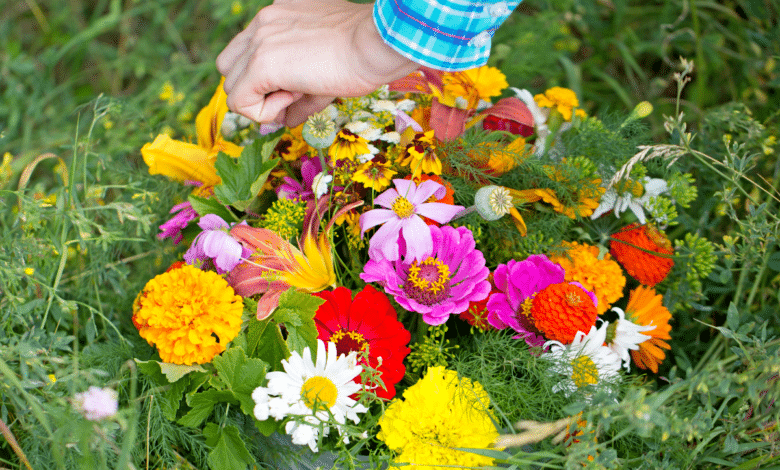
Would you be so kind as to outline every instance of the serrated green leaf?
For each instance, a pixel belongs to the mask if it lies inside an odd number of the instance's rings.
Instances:
[[[216,171],[222,181],[214,190],[215,196],[224,204],[232,206],[242,211],[246,209],[261,190],[271,172],[279,162],[279,158],[269,158],[281,135],[280,131],[257,139],[250,145],[244,148],[240,157],[236,159],[220,152],[217,157],[215,164]]]
[[[302,353],[305,347],[309,347],[312,352],[316,351],[317,330],[314,319],[317,310],[324,300],[307,293],[297,291],[297,289],[291,288],[280,295],[279,306],[274,312],[273,319],[278,323],[283,323],[288,332],[287,341],[289,349]]]
[[[161,372],[162,372],[170,383],[174,383],[186,375],[192,372],[207,372],[204,368],[197,364],[191,365],[184,365],[161,362],[159,364]]]
[[[188,375],[181,380],[174,382],[166,392],[156,397],[160,400],[160,407],[167,420],[175,421],[177,413],[180,407],[182,399],[186,390],[190,384],[190,379]]]
[[[255,463],[255,462],[240,436],[239,430],[235,426],[229,425],[222,428],[213,423],[209,423],[204,430],[204,434],[207,435],[207,443],[215,442],[213,450],[209,453],[208,458],[209,467],[213,470],[245,470],[247,465]]]
[[[159,383],[163,383],[167,380],[160,370],[159,361],[150,360],[148,361],[139,361],[138,359],[134,359],[137,367],[139,371],[148,376],[152,378]]]
[[[213,214],[218,216],[228,222],[236,219],[235,215],[216,199],[210,198],[205,198],[193,195],[189,195],[188,200],[193,208],[201,217],[207,214]]]
[[[251,415],[254,407],[254,402],[251,397],[252,393],[257,387],[262,385],[268,366],[264,361],[254,358],[248,358],[242,348],[231,348],[213,360],[219,379],[225,388],[233,392],[239,402],[243,412]]]
[[[246,350],[249,357],[257,357],[256,352],[262,337],[265,331],[271,324],[271,319],[267,319],[262,321],[258,321],[255,316],[249,320],[246,334],[247,340],[247,346]]]
[[[217,403],[224,402],[235,404],[239,404],[239,401],[231,391],[208,390],[197,393],[188,397],[188,404],[191,408],[183,417],[179,419],[178,423],[184,426],[193,427],[197,427],[207,418],[211,415],[214,407]]]

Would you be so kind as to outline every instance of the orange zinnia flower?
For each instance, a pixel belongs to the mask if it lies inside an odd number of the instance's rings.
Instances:
[[[632,223],[611,236],[610,252],[631,276],[643,284],[652,287],[659,283],[668,275],[674,264],[673,258],[667,256],[674,253],[671,243],[663,232],[651,225],[641,225],[637,223]]]
[[[669,322],[672,316],[668,309],[662,305],[662,296],[656,293],[652,287],[640,286],[631,292],[628,304],[625,309],[626,319],[640,326],[656,325],[655,329],[642,332],[651,338],[639,344],[639,350],[630,352],[635,364],[641,369],[649,369],[657,374],[659,365],[665,358],[665,353],[662,349],[670,349],[669,345],[665,340],[671,339],[669,333],[671,329]]]
[[[593,300],[584,289],[573,284],[566,283],[550,284],[534,296],[531,305],[531,315],[534,326],[548,339],[558,341],[564,344],[570,344],[574,339],[578,331],[588,332],[595,323],[598,314]]]

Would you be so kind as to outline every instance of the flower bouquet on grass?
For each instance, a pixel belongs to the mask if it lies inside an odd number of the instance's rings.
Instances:
[[[653,111],[649,103],[640,103],[628,116],[600,118],[584,114],[573,91],[558,87],[538,91],[510,88],[501,71],[488,67],[447,74],[424,68],[364,97],[339,99],[296,129],[256,124],[228,111],[221,83],[207,106],[198,115],[196,144],[161,135],[140,149],[149,171],[193,188],[186,200],[171,207],[171,219],[160,226],[159,238],[186,248],[183,259],[149,281],[132,304],[132,322],[156,352],[136,358],[139,369],[159,385],[158,399],[169,421],[201,430],[211,450],[207,459],[212,468],[240,468],[263,461],[283,467],[308,448],[311,461],[348,468],[406,464],[421,468],[509,465],[609,465],[633,437],[663,432],[662,399],[654,381],[668,354],[675,313],[702,299],[701,282],[714,267],[713,244],[693,233],[666,232],[677,224],[678,212],[697,198],[692,176],[674,165],[679,155],[645,144],[642,119]]]

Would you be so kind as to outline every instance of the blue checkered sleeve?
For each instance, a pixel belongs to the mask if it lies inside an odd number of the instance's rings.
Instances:
[[[464,70],[484,65],[488,59],[493,34],[520,2],[494,1],[474,2],[462,0],[375,0],[373,15],[376,26],[385,42],[402,55],[422,65],[445,71],[453,71]]]

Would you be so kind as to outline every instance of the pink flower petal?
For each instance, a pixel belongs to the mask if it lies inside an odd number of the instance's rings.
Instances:
[[[397,219],[397,215],[393,211],[386,209],[373,209],[361,215],[359,219],[359,223],[361,228],[361,237],[369,229],[393,219]]]

